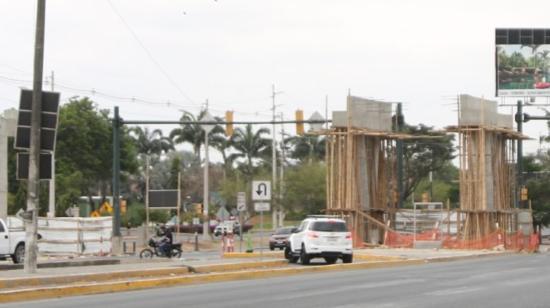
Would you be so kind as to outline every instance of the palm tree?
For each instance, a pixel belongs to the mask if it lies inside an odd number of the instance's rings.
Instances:
[[[147,128],[144,129],[140,127],[132,127],[130,131],[138,149],[138,153],[143,154],[147,156],[154,155],[159,155],[163,153],[167,153],[171,150],[174,150],[174,146],[172,141],[170,138],[163,136],[161,129],[156,129],[151,131]]]
[[[306,135],[302,136],[295,136],[285,139],[285,143],[291,144],[290,158],[297,159],[303,162],[307,160],[310,164],[314,160],[323,160],[325,156],[325,150],[326,144],[324,138],[316,135]]]
[[[228,150],[230,150],[232,146],[232,139],[220,134],[218,134],[211,137],[211,142],[210,144],[222,154],[224,168],[223,172],[224,180],[227,174],[230,170],[236,157],[232,155],[229,155]]]
[[[262,136],[270,134],[270,130],[266,128],[261,128],[255,132],[252,129],[252,125],[248,124],[244,129],[240,128],[236,128],[232,137],[231,140],[232,145],[237,152],[230,155],[230,159],[234,160],[238,158],[245,158],[245,173],[249,178],[252,174],[254,166],[253,160],[256,158],[268,157],[271,152],[271,139],[265,138]]]
[[[139,154],[143,155],[146,163],[142,166],[145,173],[139,176],[141,177],[138,181],[139,188],[143,196],[145,196],[150,162],[150,158],[160,156],[163,152],[167,153],[175,148],[172,141],[170,138],[163,136],[162,130],[156,129],[151,131],[147,128],[143,128],[138,126],[130,129],[131,135],[136,145]],[[153,165],[157,163],[156,161]]]
[[[192,144],[193,150],[199,161],[201,160],[201,156],[200,151],[201,147],[204,143],[204,131],[201,124],[199,122],[205,115],[207,111],[203,109],[196,117],[192,114],[190,112],[184,111],[182,116],[180,120],[186,122],[197,122],[191,124],[184,124],[179,128],[172,130],[170,134],[170,138],[177,144],[186,142]],[[216,125],[209,133],[209,140],[210,142],[215,135],[223,134],[224,130],[220,125]]]

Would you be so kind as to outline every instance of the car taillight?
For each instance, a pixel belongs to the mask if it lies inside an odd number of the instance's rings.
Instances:
[[[346,237],[344,238],[348,239],[351,239],[351,234],[349,231],[347,234],[346,232]]]
[[[319,237],[317,233],[313,232],[309,232],[308,235],[309,238],[317,238]]]

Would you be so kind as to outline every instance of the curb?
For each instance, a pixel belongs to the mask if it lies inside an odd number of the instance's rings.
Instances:
[[[57,261],[41,263],[37,263],[37,268],[50,268],[69,267],[86,266],[109,265],[116,265],[121,263],[121,259],[98,259],[94,260],[81,260],[61,261]],[[12,270],[23,269],[23,264],[0,264],[0,270]]]
[[[110,293],[151,288],[195,284],[199,284],[237,280],[245,280],[286,276],[308,273],[316,273],[351,270],[376,269],[444,262],[490,257],[511,255],[516,253],[504,253],[500,252],[480,255],[451,257],[440,257],[429,259],[414,259],[345,264],[323,265],[269,269],[259,269],[251,271],[240,271],[209,273],[202,274],[201,271],[226,270],[232,269],[233,264],[209,265],[190,268],[190,272],[194,270],[197,274],[182,275],[175,277],[167,277],[143,279],[139,280],[74,285],[53,287],[41,287],[33,289],[23,289],[0,292],[0,303],[33,300],[59,297]],[[248,264],[250,269],[254,267],[265,267],[269,264],[287,264],[282,260],[262,262],[255,262]]]
[[[176,277],[145,279],[133,281],[127,281],[87,284],[53,287],[43,287],[32,289],[25,289],[0,292],[0,303],[33,300],[59,297],[108,293],[145,289],[159,287],[228,281],[237,280],[244,280],[285,276],[307,273],[380,268],[423,264],[425,260],[407,260],[403,261],[394,261],[363,263],[342,264],[272,269],[266,269],[251,271],[243,271],[220,273],[189,275]]]
[[[266,252],[262,254],[256,252],[250,253],[231,252],[233,253],[225,253],[223,254],[223,258],[259,258],[262,256],[266,258],[274,258],[272,257],[279,258],[284,258],[284,253],[282,252]]]
[[[196,266],[194,267],[188,266],[190,272],[195,273],[203,273],[222,272],[235,271],[260,268],[277,267],[289,265],[287,260],[274,260],[272,261],[262,261],[242,263],[217,264],[211,265]]]
[[[275,261],[264,261],[241,263],[205,265],[192,267],[193,266],[178,266],[153,269],[118,271],[103,273],[75,274],[64,276],[51,276],[33,277],[11,278],[0,280],[0,290],[4,289],[17,288],[42,287],[49,285],[73,283],[106,282],[118,279],[135,278],[151,278],[161,276],[166,276],[183,275],[191,273],[200,273],[223,272],[284,266],[289,263],[285,260],[277,260]]]

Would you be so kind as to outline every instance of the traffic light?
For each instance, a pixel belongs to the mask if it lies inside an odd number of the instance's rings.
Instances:
[[[303,114],[303,110],[296,110],[295,114],[296,124],[296,134],[299,135],[304,135],[304,124],[303,122],[304,118]]]
[[[225,117],[226,123],[226,127],[225,132],[226,136],[231,137],[233,133],[233,111],[226,111]]]
[[[527,201],[528,199],[528,189],[526,187],[522,187],[521,189],[520,200],[523,201]]]

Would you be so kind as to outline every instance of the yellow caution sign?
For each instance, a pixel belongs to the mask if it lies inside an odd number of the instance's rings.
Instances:
[[[96,218],[101,217],[100,213],[96,210],[95,210],[90,213],[90,217]]]
[[[104,213],[106,212],[110,214],[112,214],[113,210],[113,208],[109,203],[108,201],[105,201],[101,206],[99,210],[100,213]]]

